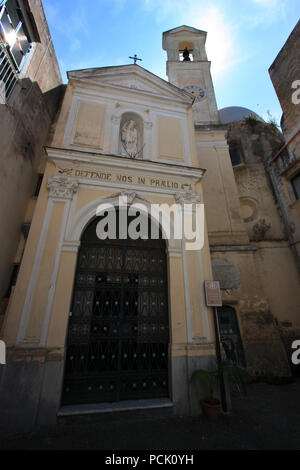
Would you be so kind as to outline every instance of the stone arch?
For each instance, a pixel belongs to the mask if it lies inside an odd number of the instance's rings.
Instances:
[[[101,240],[96,236],[98,220],[95,216],[85,227],[81,236],[82,243],[78,254],[65,347],[64,377],[61,398],[62,406],[96,403],[118,403],[130,400],[149,399],[156,398],[169,399],[171,394],[170,365],[170,322],[168,266],[166,252],[166,240],[161,239],[148,241],[115,239]],[[128,201],[133,201],[135,194],[131,194]],[[124,210],[131,206],[124,203]],[[110,204],[110,211],[115,207]]]
[[[135,193],[128,193],[124,192],[108,196],[103,196],[94,200],[87,204],[78,211],[73,218],[67,228],[66,235],[64,242],[64,248],[73,247],[76,252],[80,245],[81,236],[85,229],[92,220],[97,217],[97,209],[100,204],[107,204],[117,208],[119,204],[120,197],[127,197],[128,205],[131,205],[132,203],[144,205],[147,210],[147,214],[151,215],[151,201],[148,200],[141,197]],[[162,235],[166,242],[166,248],[169,255],[173,253],[182,254],[182,240],[172,239],[174,238],[168,239],[166,231],[161,225]],[[174,227],[174,222],[170,219],[171,233],[173,233]],[[167,216],[166,211],[162,211]]]

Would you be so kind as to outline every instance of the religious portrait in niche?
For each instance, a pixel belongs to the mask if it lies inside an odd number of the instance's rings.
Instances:
[[[138,149],[138,133],[136,124],[134,120],[129,120],[124,123],[121,130],[121,140],[125,150],[128,154],[130,156],[133,158],[137,155]]]
[[[123,117],[120,128],[120,152],[122,156],[126,156],[134,159],[141,158],[142,156],[144,146],[143,145],[143,123],[141,119],[133,113],[127,113]]]

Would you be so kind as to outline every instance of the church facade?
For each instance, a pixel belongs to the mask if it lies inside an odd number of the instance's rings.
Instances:
[[[42,184],[33,212],[30,229],[16,285],[13,289],[6,312],[1,335],[7,346],[7,363],[1,378],[1,415],[8,426],[54,424],[58,417],[116,409],[163,408],[178,414],[199,413],[198,398],[189,380],[194,369],[211,369],[215,362],[215,339],[212,309],[205,305],[204,280],[220,280],[224,306],[218,311],[223,348],[228,357],[247,367],[252,376],[288,378],[291,374],[288,356],[281,338],[278,322],[288,321],[300,329],[299,308],[300,304],[299,275],[262,165],[248,161],[233,170],[228,143],[228,127],[221,124],[205,47],[206,33],[183,25],[163,34],[163,47],[167,53],[168,83],[136,64],[74,71],[68,73],[68,84],[46,153]],[[203,249],[187,250],[184,238],[167,237],[162,226],[156,239],[129,239],[119,236],[112,240],[101,240],[97,235],[97,225],[101,220],[100,206],[132,218],[131,207],[150,208],[159,205],[166,213],[173,205],[204,204]]]

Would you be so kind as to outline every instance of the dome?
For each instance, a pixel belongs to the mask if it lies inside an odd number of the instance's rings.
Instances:
[[[262,121],[262,119],[258,114],[251,110],[243,107],[233,106],[234,107],[230,107],[222,108],[219,112],[220,118],[220,122],[223,124],[227,124],[232,122],[239,121],[243,120],[250,115],[254,115],[257,118]]]

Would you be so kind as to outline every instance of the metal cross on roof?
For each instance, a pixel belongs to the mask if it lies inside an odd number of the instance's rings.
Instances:
[[[137,60],[142,61],[142,59],[138,58],[136,53],[134,56],[135,57],[131,57],[131,55],[129,58],[134,60],[134,64],[136,65]]]

